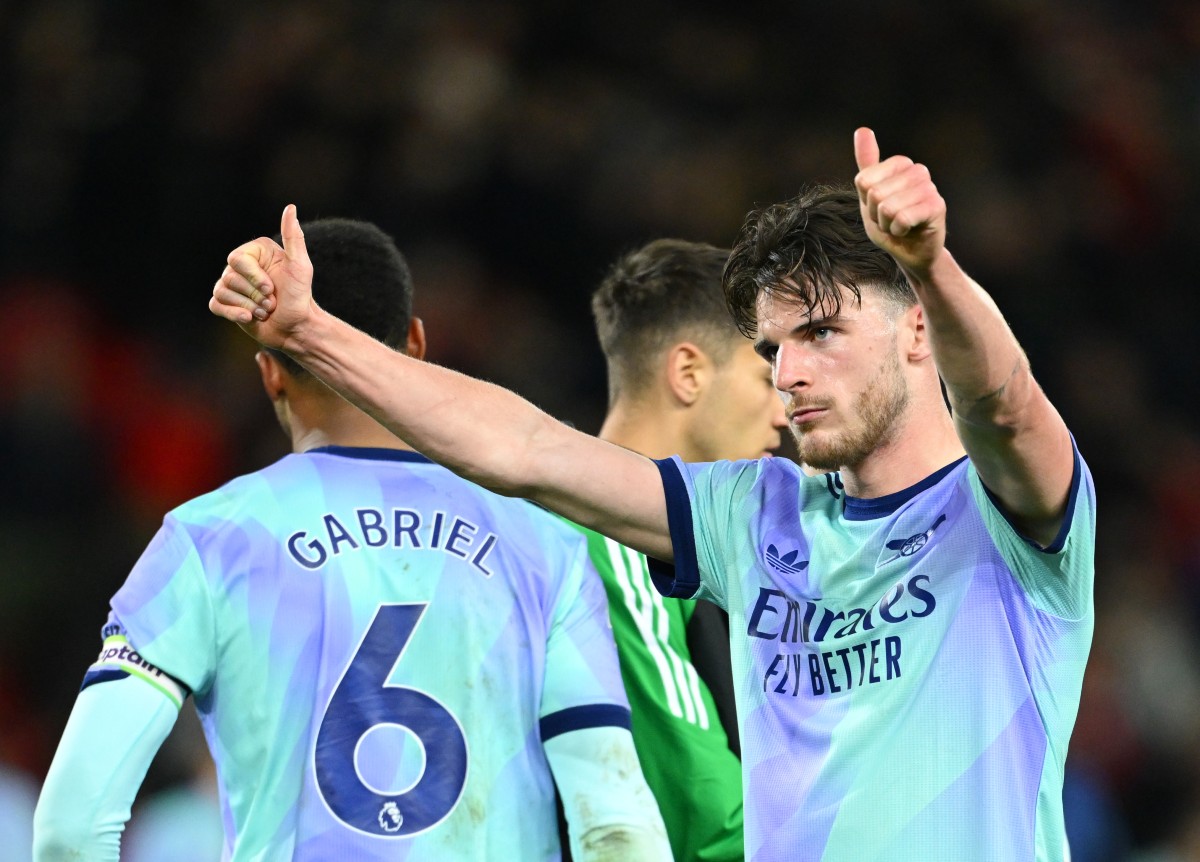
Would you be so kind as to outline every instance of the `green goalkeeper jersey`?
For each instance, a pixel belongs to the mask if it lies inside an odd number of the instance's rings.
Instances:
[[[696,608],[693,602],[662,597],[651,582],[645,556],[595,532],[574,524],[586,537],[592,562],[604,582],[622,676],[630,704],[634,742],[647,782],[658,801],[676,862],[744,859],[741,762],[730,749],[710,688],[693,667],[687,641],[687,626]]]

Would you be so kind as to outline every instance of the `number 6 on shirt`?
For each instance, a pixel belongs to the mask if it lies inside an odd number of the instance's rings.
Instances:
[[[428,604],[382,604],[334,691],[319,727],[314,755],[316,781],[321,794],[331,812],[345,824],[364,833],[384,837],[407,837],[425,831],[444,819],[456,805],[465,784],[468,758],[466,742],[460,723],[446,707],[422,690],[387,683]],[[424,767],[414,784],[401,792],[389,793],[372,786],[359,769],[358,748],[370,730],[383,726],[403,727],[416,737],[424,751]]]

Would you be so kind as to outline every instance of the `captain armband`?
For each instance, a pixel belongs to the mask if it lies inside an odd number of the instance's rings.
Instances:
[[[105,626],[102,649],[97,659],[89,668],[84,678],[80,691],[96,684],[131,677],[139,678],[161,691],[179,708],[191,692],[183,683],[161,670],[142,656],[130,645],[126,631],[119,625]]]

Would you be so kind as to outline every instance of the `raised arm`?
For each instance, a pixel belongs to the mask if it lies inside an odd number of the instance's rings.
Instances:
[[[855,151],[859,172],[855,180],[868,237],[897,261],[917,294],[927,325],[936,366],[946,386],[958,434],[983,481],[1026,535],[1046,546],[1056,537],[1065,514],[1074,465],[1072,445],[1065,424],[1034,378],[1026,356],[992,298],[962,270],[946,248],[946,206],[924,166],[898,155],[882,161],[874,133],[865,127],[855,132]]]
[[[313,272],[294,205],[284,209],[281,228],[282,246],[265,237],[246,244],[229,254],[228,265],[215,286],[209,306],[213,313],[235,322],[260,343],[286,352],[321,380],[421,452],[459,474],[500,494],[529,498],[569,518],[662,560],[672,560],[664,493],[656,466],[644,457],[569,428],[508,390],[397,352],[322,311],[311,298]]]

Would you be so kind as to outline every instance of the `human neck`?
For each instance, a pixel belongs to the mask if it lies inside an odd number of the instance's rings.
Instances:
[[[609,410],[598,436],[602,439],[651,458],[658,459],[679,455],[685,460],[695,460],[679,417],[676,412],[669,409],[657,410],[645,405],[632,403],[626,399],[621,399]]]
[[[840,472],[842,484],[848,496],[870,499],[884,496],[904,490],[965,455],[965,451],[955,431],[949,414],[942,410],[941,415],[924,422],[909,421],[896,429],[888,440],[874,450],[858,464],[843,466]]]
[[[412,448],[366,414],[346,403],[342,402],[334,405],[312,405],[307,409],[293,407],[290,413],[289,420],[293,451],[298,453],[321,447],[334,446],[361,448],[382,448],[408,450]]]

